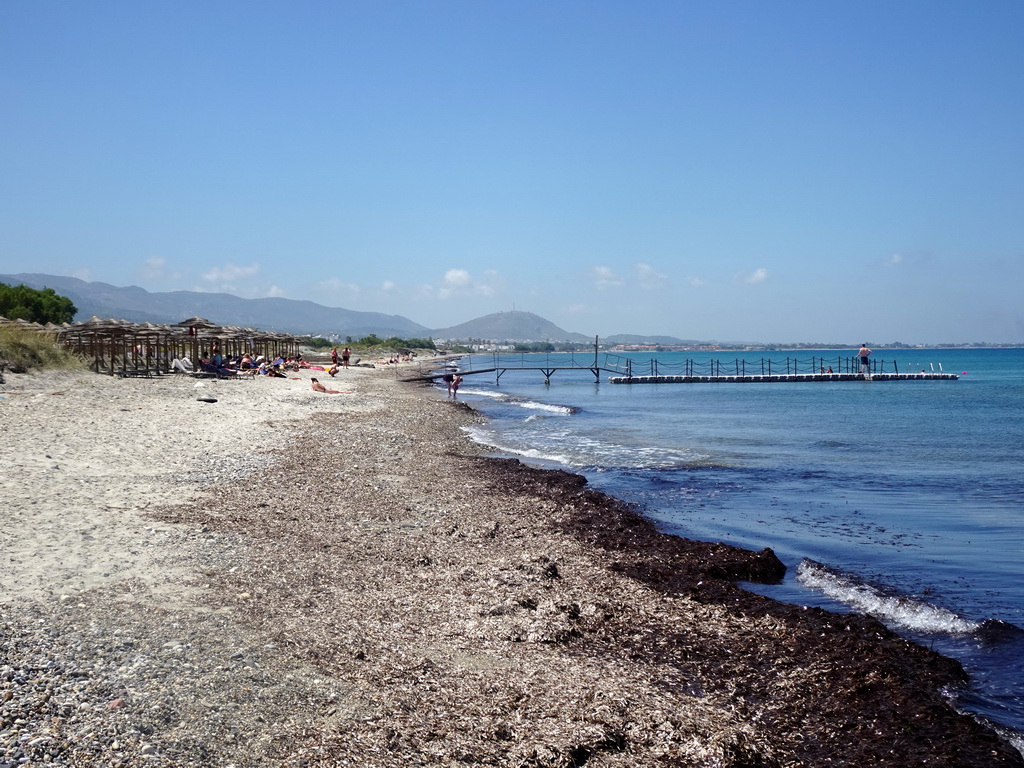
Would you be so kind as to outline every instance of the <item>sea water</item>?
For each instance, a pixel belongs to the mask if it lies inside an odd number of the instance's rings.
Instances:
[[[547,371],[506,371],[468,375],[458,395],[490,418],[471,432],[477,441],[536,465],[562,468],[584,475],[595,488],[633,504],[668,533],[755,549],[771,547],[788,567],[783,584],[743,586],[786,602],[871,614],[896,631],[961,661],[971,677],[970,689],[951,693],[959,705],[1000,727],[1019,749],[1024,747],[1024,591],[1021,575],[1024,545],[1024,349],[883,349],[874,357],[895,360],[899,371],[959,373],[959,380],[861,381],[846,382],[614,384],[590,371]],[[749,374],[771,359],[776,373],[797,358],[791,353],[748,351],[741,353],[667,353],[632,356],[633,371],[668,370],[689,358],[704,366],[716,359],[727,374],[744,360]],[[799,352],[801,370],[839,364],[853,352]],[[552,368],[560,359],[550,355],[519,357],[516,362]],[[464,368],[480,368],[480,359],[463,361]]]

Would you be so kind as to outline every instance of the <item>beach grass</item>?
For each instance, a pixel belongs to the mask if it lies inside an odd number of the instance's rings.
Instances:
[[[0,361],[5,361],[8,369],[13,372],[24,372],[48,370],[84,370],[86,366],[84,361],[58,342],[54,334],[12,326],[1,326],[0,331]]]

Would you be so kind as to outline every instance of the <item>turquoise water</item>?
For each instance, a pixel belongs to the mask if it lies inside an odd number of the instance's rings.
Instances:
[[[783,585],[747,587],[789,602],[871,613],[896,630],[961,660],[972,676],[972,689],[958,694],[960,704],[1013,731],[1024,732],[1024,630],[1024,588],[1020,577],[1024,538],[1024,349],[940,350],[876,351],[904,372],[931,370],[962,374],[957,381],[936,381],[722,384],[613,384],[588,372],[553,372],[547,385],[541,372],[515,372],[469,375],[459,395],[490,418],[472,433],[478,441],[541,466],[558,466],[585,475],[594,487],[638,506],[666,532],[753,548],[772,547],[789,568]],[[649,369],[655,357],[662,371],[690,358],[703,365],[718,359],[723,369],[735,367],[736,354],[665,353],[633,356],[634,371]],[[802,372],[810,370],[812,356],[826,356],[826,367],[852,352],[798,353]],[[751,368],[766,358],[785,368],[787,353],[744,352]],[[542,355],[535,360],[554,365],[558,359]]]

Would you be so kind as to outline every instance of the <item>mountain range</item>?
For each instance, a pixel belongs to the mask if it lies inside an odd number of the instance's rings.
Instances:
[[[518,311],[494,313],[447,328],[430,329],[403,316],[325,306],[310,301],[279,298],[246,299],[229,294],[186,291],[150,292],[136,286],[120,287],[101,282],[89,282],[74,277],[27,273],[0,276],[0,282],[12,285],[22,284],[38,290],[49,288],[71,300],[78,310],[75,319],[79,321],[95,316],[158,324],[172,324],[197,315],[218,324],[245,327],[296,334],[355,339],[374,334],[380,338],[426,338],[460,340],[477,339],[490,341],[591,343],[595,337],[567,331],[533,313]],[[693,343],[669,336],[618,335],[600,339],[605,344],[650,344],[667,345]]]

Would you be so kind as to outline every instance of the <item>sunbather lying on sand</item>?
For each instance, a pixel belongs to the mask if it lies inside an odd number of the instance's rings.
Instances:
[[[311,385],[313,390],[318,392],[332,394],[337,394],[341,391],[326,388],[323,384],[319,382],[317,378],[311,378]]]

